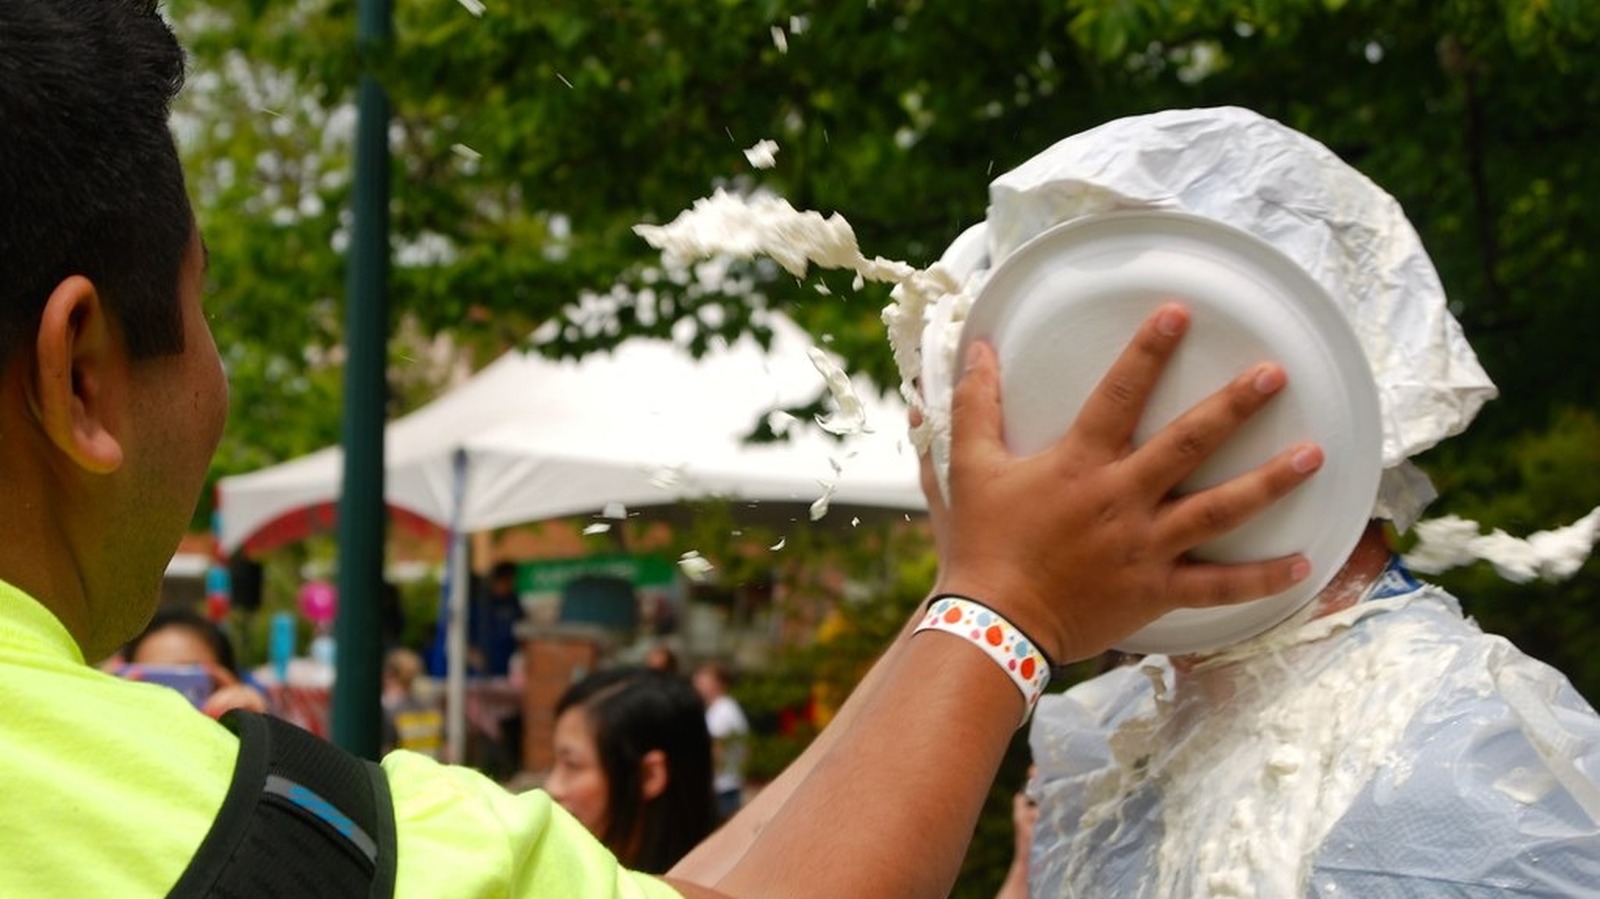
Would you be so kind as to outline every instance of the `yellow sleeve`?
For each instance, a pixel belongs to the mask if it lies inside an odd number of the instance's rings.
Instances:
[[[472,769],[443,765],[416,753],[399,751],[389,754],[382,763],[389,780],[395,809],[398,850],[396,899],[432,899],[461,896],[519,899],[682,899],[678,893],[657,878],[624,869],[600,842],[540,789],[514,795]]]

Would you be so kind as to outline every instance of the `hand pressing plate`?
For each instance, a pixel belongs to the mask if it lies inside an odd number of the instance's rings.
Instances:
[[[1293,493],[1228,535],[1196,548],[1193,557],[1220,562],[1254,561],[1302,551],[1312,563],[1311,576],[1285,592],[1232,607],[1175,610],[1131,636],[1116,647],[1126,652],[1179,654],[1212,651],[1261,633],[1302,608],[1333,578],[1362,534],[1374,505],[1381,473],[1380,407],[1371,368],[1351,326],[1331,296],[1305,271],[1260,238],[1214,220],[1180,213],[1150,210],[1097,214],[1050,228],[1017,250],[996,267],[975,300],[962,331],[961,348],[980,338],[994,345],[999,359],[1006,443],[1015,454],[1036,453],[1063,436],[1089,394],[1147,316],[1162,303],[1178,299],[1191,309],[1191,326],[1148,403],[1134,437],[1136,446],[1249,367],[1271,359],[1286,368],[1289,385],[1179,487],[1180,493],[1206,488],[1248,471],[1298,441],[1313,440],[1325,450],[1324,468]]]

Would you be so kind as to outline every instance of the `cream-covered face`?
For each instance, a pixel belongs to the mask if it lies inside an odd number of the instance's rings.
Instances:
[[[603,835],[609,819],[609,783],[600,761],[592,726],[585,708],[575,706],[564,711],[557,719],[554,730],[554,766],[544,787],[556,801],[598,838]]]

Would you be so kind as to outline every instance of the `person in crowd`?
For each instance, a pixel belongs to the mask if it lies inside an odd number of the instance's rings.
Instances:
[[[652,873],[664,873],[713,830],[717,822],[712,791],[712,749],[700,699],[686,678],[644,668],[601,669],[569,687],[557,702],[554,735],[554,766],[544,787],[552,797],[604,843],[626,867]]]
[[[508,687],[520,693],[523,671],[517,670],[521,657],[521,638],[516,628],[527,617],[517,587],[517,563],[505,559],[491,568],[481,592],[474,596],[468,615],[468,673],[473,676],[509,680]],[[484,710],[480,727],[484,728],[483,738],[470,741],[468,755],[474,766],[502,779],[513,776],[521,765],[524,723],[520,702],[500,701]]]
[[[643,662],[644,667],[670,674],[678,674],[680,667],[678,656],[670,646],[663,642],[658,642],[651,645],[645,655]]]
[[[142,629],[154,611],[164,570],[192,516],[226,417],[227,384],[202,303],[207,263],[167,116],[185,71],[182,51],[152,0],[7,0],[0,12],[0,288],[0,472],[0,719],[7,741],[0,767],[0,896],[161,897],[187,882],[240,764],[240,736],[174,693],[124,681],[91,667]],[[1213,487],[1176,498],[1172,490],[1287,386],[1282,366],[1256,362],[1137,447],[1130,442],[1142,410],[1190,325],[1190,311],[1175,301],[1150,314],[1060,441],[1037,454],[1012,456],[1001,437],[998,363],[991,347],[974,344],[955,390],[943,561],[929,597],[965,616],[981,604],[1031,665],[1025,680],[942,619],[912,618],[821,735],[742,811],[660,878],[629,870],[542,789],[514,795],[483,775],[407,752],[391,752],[368,781],[378,841],[327,829],[370,865],[381,894],[408,897],[805,897],[946,895],[1010,737],[1027,717],[1049,663],[1087,659],[1174,608],[1244,601],[1282,591],[1310,572],[1301,553],[1231,565],[1193,560],[1188,550],[1239,526],[1313,477],[1321,449],[1300,443]],[[317,885],[327,853],[299,853],[266,835],[256,851],[274,850],[275,873]],[[292,788],[282,795],[297,805],[310,799]]]
[[[732,672],[726,664],[712,659],[696,667],[693,676],[693,684],[704,703],[705,724],[712,737],[716,772],[714,783],[719,816],[724,819],[732,816],[744,804],[745,766],[748,754],[749,724],[741,706],[729,692],[732,685]]]
[[[384,752],[400,749],[417,752],[432,758],[440,758],[444,743],[444,721],[440,705],[434,697],[422,695],[420,688],[423,665],[420,655],[409,648],[398,647],[388,651],[384,656],[382,699],[384,718],[381,745]]]
[[[470,674],[501,678],[508,676],[512,660],[521,645],[515,628],[526,616],[517,588],[517,567],[515,562],[501,561],[492,568],[484,590],[471,605],[468,621]]]
[[[173,608],[158,612],[143,631],[125,645],[120,654],[123,663],[119,672],[125,677],[136,680],[159,681],[168,676],[185,680],[188,668],[199,678],[201,695],[192,696],[205,714],[215,717],[236,708],[265,713],[270,706],[265,691],[240,674],[231,641],[226,633],[204,616],[187,609]]]

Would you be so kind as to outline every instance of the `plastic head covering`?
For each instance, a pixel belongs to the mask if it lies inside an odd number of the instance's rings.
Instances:
[[[1098,213],[1135,209],[1181,211],[1223,222],[1268,241],[1322,284],[1346,313],[1365,351],[1378,386],[1382,413],[1384,473],[1373,514],[1406,529],[1435,494],[1425,475],[1406,460],[1463,430],[1496,390],[1448,310],[1442,284],[1420,240],[1395,199],[1314,139],[1246,109],[1226,107],[1169,111],[1117,120],[1065,139],[992,182],[987,219],[955,240],[940,262],[963,288],[934,302],[922,340],[923,386],[936,457],[943,473],[947,457],[952,359],[964,315],[992,268],[1028,240],[1055,225]]]

